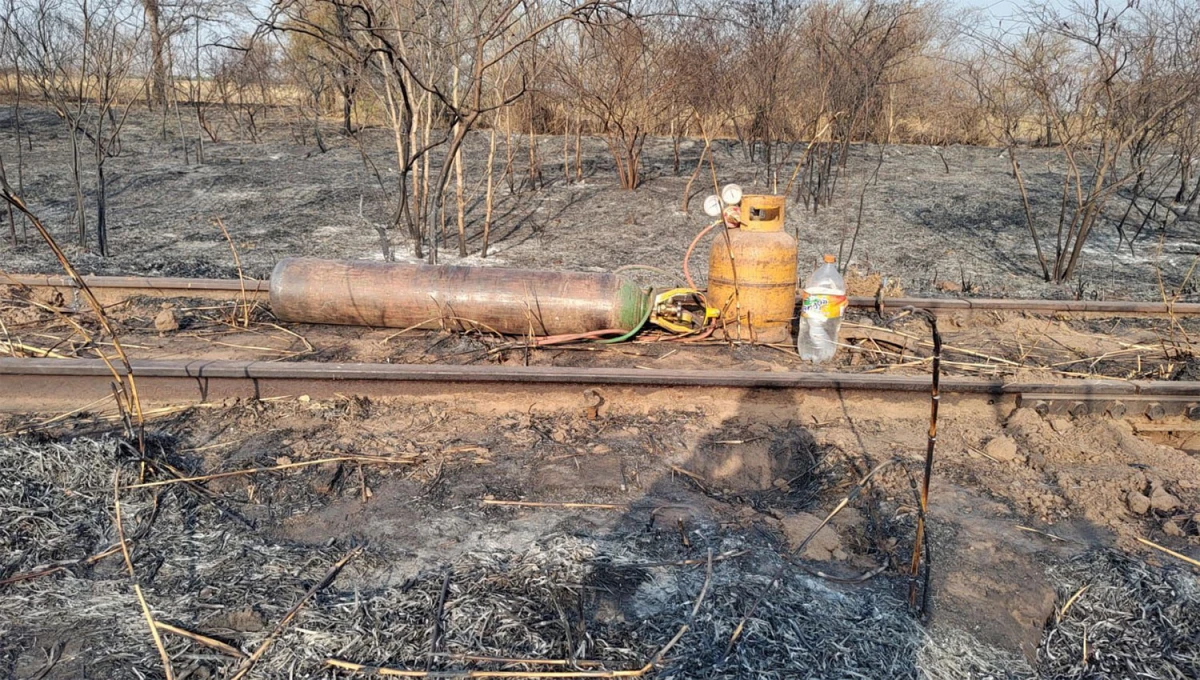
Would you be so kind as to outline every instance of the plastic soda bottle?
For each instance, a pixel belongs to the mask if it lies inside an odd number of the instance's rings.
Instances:
[[[818,363],[822,363],[832,359],[836,352],[838,335],[843,313],[847,303],[844,279],[837,269],[835,256],[826,254],[822,265],[809,276],[804,287],[797,337],[797,348],[802,359]]]

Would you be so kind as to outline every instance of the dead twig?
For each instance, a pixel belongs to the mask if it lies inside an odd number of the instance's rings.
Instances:
[[[35,357],[46,358],[67,359],[72,357],[57,352],[50,348],[43,348],[27,344],[13,340],[0,341],[0,351],[8,354],[14,357],[19,357],[25,354],[31,354]]]
[[[536,502],[484,499],[480,502],[485,505],[511,506],[520,507],[543,508],[582,509],[628,510],[629,506],[624,504],[581,503],[577,502]]]
[[[124,489],[137,489],[164,486],[181,483],[203,482],[221,478],[281,470],[327,463],[342,462],[376,463],[385,464],[413,464],[413,459],[396,459],[379,457],[359,456],[340,456],[313,460],[288,463],[265,467],[260,467],[188,477],[178,477],[170,479],[127,485]]]
[[[691,479],[704,487],[705,483],[704,479],[700,475],[670,463],[668,466],[672,471],[682,475]]]
[[[797,563],[797,566],[810,575],[836,583],[852,584],[863,583],[871,579],[880,574],[888,568],[889,564],[885,562],[857,576],[849,577],[843,577],[831,575],[817,569],[812,569],[806,565]]]
[[[232,254],[238,276],[240,288],[243,327],[249,328],[250,323],[249,315],[250,307],[247,297],[245,282],[239,255],[232,239],[227,229],[222,220],[218,217],[215,221],[228,243]]]
[[[9,436],[27,431],[31,431],[54,423],[87,410],[112,398],[112,394],[106,394],[100,398],[76,409],[29,424],[7,432],[0,432],[0,435]]]
[[[298,356],[313,353],[315,350],[314,346],[303,336],[295,332],[276,324],[268,322],[263,322],[264,324],[275,328],[284,333],[292,336],[300,341],[305,346],[305,351],[296,353],[294,356]]]
[[[123,555],[127,570],[144,617],[150,630],[153,641],[159,653],[167,680],[174,680],[175,676],[174,670],[169,656],[165,649],[153,615],[146,601],[137,578],[124,532],[121,512],[119,474],[119,470],[114,471],[113,485],[115,526],[118,538],[118,545]]]
[[[88,565],[94,564],[105,558],[121,551],[121,546],[115,544],[100,552],[83,559],[56,564],[12,576],[0,581],[0,586],[2,586],[33,579],[63,571],[73,566]]]
[[[1148,546],[1187,563],[1200,570],[1200,561],[1169,549],[1156,543],[1140,537],[1136,537],[1138,541]]]
[[[1001,462],[1000,460],[988,454],[984,451],[975,447],[965,446],[966,450],[971,453],[982,457],[995,463],[1000,464]]]
[[[1077,543],[1082,545],[1082,542],[1071,539],[1064,538],[1051,533],[1020,525],[1017,525],[1016,529],[1023,531],[1044,536],[1053,540],[1061,542],[1070,542]]]
[[[246,658],[246,654],[240,650],[228,644],[210,637],[168,624],[161,622],[155,622],[159,630],[190,639],[200,644],[217,650],[236,658],[242,659]]]
[[[1083,586],[1071,596],[1063,606],[1056,614],[1056,619],[1060,620],[1064,617],[1076,600],[1080,597],[1090,588],[1090,584]]]
[[[529,679],[548,678],[560,679],[583,678],[633,678],[642,676],[640,669],[633,670],[559,671],[489,671],[485,670],[437,671],[410,670],[374,665],[361,664],[334,658],[327,658],[324,663],[330,667],[356,673],[385,677],[430,678],[448,679],[455,678],[525,678]],[[530,661],[524,661],[532,665],[567,665],[566,660]]]
[[[481,329],[503,339],[503,334],[487,325],[469,318],[450,315],[443,315],[436,317],[432,317],[403,329],[382,339],[380,344],[385,344],[398,337],[416,329],[434,330],[427,325],[438,321],[442,330],[454,330],[446,328],[446,321],[453,321],[459,324],[459,331],[464,332]],[[471,324],[470,328],[464,324]]]
[[[155,418],[180,413],[199,408],[220,408],[215,404],[193,404],[187,405],[165,407],[143,411],[143,423]],[[93,415],[92,419],[98,422],[108,422],[125,421],[128,411],[121,409],[119,403],[117,411],[113,413],[98,413]],[[0,432],[0,436],[10,436],[18,433],[32,431],[41,425],[34,424],[8,431]],[[80,411],[84,411],[93,404],[90,404],[71,413],[61,415],[61,417],[67,417]],[[51,418],[48,425],[60,419],[60,417]],[[104,399],[113,399],[115,395],[109,394]]]
[[[702,558],[674,561],[645,562],[637,563],[611,563],[606,566],[613,568],[619,568],[642,569],[672,566],[689,566],[705,564],[710,560]],[[717,562],[742,556],[748,553],[748,550],[736,550],[722,553],[711,558],[711,562]]]
[[[179,453],[192,453],[226,447],[242,443],[251,438],[248,436],[234,440],[218,443],[214,443],[192,448],[179,449]],[[282,428],[271,428],[266,430],[256,430],[255,435],[263,434],[278,431]]]
[[[510,665],[528,665],[561,666],[596,667],[603,667],[603,662],[593,660],[545,659],[511,658],[441,652],[436,655],[440,658],[462,661],[469,661]]]

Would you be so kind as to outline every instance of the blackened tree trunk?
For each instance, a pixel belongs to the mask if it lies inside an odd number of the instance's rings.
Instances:
[[[98,251],[102,257],[110,256],[107,226],[106,183],[104,164],[104,152],[98,148],[97,155],[97,180],[96,208],[97,222],[96,232]]]
[[[166,94],[167,74],[165,53],[166,43],[161,24],[159,0],[142,0],[150,38],[151,64],[150,100],[152,105],[159,105],[165,108],[167,103]]]
[[[355,86],[353,80],[353,75],[345,60],[339,60],[339,88],[342,99],[342,133],[348,137],[354,133],[352,120],[353,102],[355,94]],[[352,44],[353,40],[347,20],[344,7],[339,3],[334,3],[335,15],[341,37],[345,44]]]
[[[73,120],[68,120],[71,127],[72,175],[75,193],[75,209],[77,224],[77,231],[78,243],[81,248],[86,248],[86,227],[85,202],[82,184],[82,177],[78,127]]]

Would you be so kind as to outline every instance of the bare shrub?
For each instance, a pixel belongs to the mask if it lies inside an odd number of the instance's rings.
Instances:
[[[252,35],[242,35],[235,38],[231,45],[217,52],[212,67],[212,87],[221,104],[234,123],[237,131],[248,136],[252,143],[260,142],[260,126],[268,110],[276,104],[273,86],[280,79],[277,72],[278,54],[271,44]]]
[[[109,254],[106,161],[121,152],[120,133],[131,105],[140,92],[127,90],[127,80],[144,31],[139,9],[120,0],[74,3],[57,0],[41,0],[35,5],[20,5],[4,18],[7,34],[13,40],[15,55],[41,95],[67,127],[71,143],[71,172],[75,193],[75,215],[79,246],[87,247],[86,198],[84,188],[84,143],[91,147],[91,168],[95,174],[94,192],[96,248],[101,255]]]
[[[579,57],[576,67],[561,67],[558,74],[578,96],[580,104],[595,122],[605,138],[621,186],[629,190],[636,189],[641,182],[641,156],[645,139],[663,123],[670,107],[667,88],[656,61],[661,43],[647,24],[630,17],[622,17],[616,20],[587,26],[579,32]]]
[[[1013,153],[1018,133],[1031,116],[1045,123],[1042,143],[1053,144],[1064,167],[1061,196],[1054,225],[1035,224],[1034,216],[1042,211],[1031,210],[1025,195],[1027,215],[1034,244],[1038,245],[1040,231],[1053,233],[1053,255],[1049,263],[1038,248],[1044,275],[1048,281],[1062,282],[1073,277],[1095,228],[1102,222],[1112,198],[1124,190],[1130,194],[1130,209],[1155,185],[1160,185],[1171,164],[1160,163],[1162,153],[1186,137],[1176,131],[1190,122],[1186,113],[1200,95],[1200,61],[1196,57],[1195,21],[1183,7],[1168,5],[1146,8],[1132,5],[1114,10],[1099,4],[1072,3],[1063,8],[1045,5],[1030,10],[1017,30],[980,37],[981,57],[994,65],[988,74],[974,76],[981,99],[1002,127],[999,137]],[[1013,159],[1013,172],[1020,183],[1019,164]]]
[[[364,66],[364,80],[382,102],[393,132],[398,170],[398,189],[393,224],[406,226],[416,256],[422,256],[427,245],[430,262],[437,262],[440,239],[438,215],[445,216],[445,192],[459,152],[468,133],[489,113],[503,108],[527,93],[523,83],[514,89],[497,87],[502,65],[521,56],[521,52],[561,23],[591,20],[617,4],[600,0],[561,5],[537,2],[517,3],[431,4],[373,0],[278,2],[266,24],[276,31],[307,36],[323,43],[343,62]],[[345,21],[331,26],[325,19],[332,3]],[[436,149],[442,153],[436,171],[431,168],[431,152]],[[459,231],[460,252],[465,252],[465,235]]]

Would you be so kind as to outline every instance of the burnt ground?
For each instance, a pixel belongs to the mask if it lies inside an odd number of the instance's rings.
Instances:
[[[925,446],[923,404],[859,404],[800,397],[796,402],[745,392],[697,395],[690,405],[667,393],[634,401],[611,392],[599,412],[588,413],[585,397],[545,395],[530,403],[496,403],[485,398],[285,400],[151,411],[145,479],[161,486],[119,490],[132,562],[148,603],[160,621],[219,640],[247,654],[258,648],[295,603],[306,602],[256,664],[250,678],[334,677],[326,658],[420,670],[485,668],[533,672],[554,668],[466,657],[560,660],[577,668],[638,668],[687,622],[692,623],[655,678],[929,678],[1194,677],[1200,666],[1195,641],[1200,584],[1180,563],[1139,547],[1139,535],[1193,554],[1200,539],[1200,458],[1136,435],[1130,424],[1094,418],[1044,420],[1028,409],[1009,413],[953,399],[944,404],[929,524],[933,570],[930,624],[923,627],[909,611],[907,567],[916,517],[912,484]],[[112,485],[139,482],[139,456],[98,413],[81,412],[19,435],[36,418],[8,416],[0,452],[3,564],[0,604],[0,675],[18,678],[155,677],[161,666],[115,543]],[[182,636],[163,634],[179,677],[230,677],[241,662]],[[870,469],[893,459],[809,544],[799,545]],[[303,601],[337,558],[363,547],[332,583]],[[174,479],[269,468],[186,483]],[[1013,443],[1011,458],[991,442],[997,438]],[[736,645],[729,640],[745,616],[748,621]]]
[[[345,677],[327,659],[447,674],[469,668],[523,672],[641,668],[687,623],[688,629],[651,674],[665,678],[1190,678],[1200,676],[1200,590],[1194,570],[1136,540],[1144,537],[1194,558],[1200,549],[1200,437],[1193,422],[1147,423],[1050,417],[957,397],[943,400],[930,509],[931,619],[922,624],[907,605],[909,562],[917,513],[913,490],[926,442],[927,404],[722,390],[637,395],[613,389],[595,414],[586,395],[313,400],[305,396],[261,402],[151,407],[145,457],[125,440],[110,408],[94,404],[76,412],[6,415],[0,421],[0,678],[162,677],[161,665],[118,546],[114,481],[134,573],[156,620],[229,644],[231,652],[164,630],[163,642],[179,678],[233,677],[246,655],[264,649],[247,678]],[[122,156],[112,160],[115,257],[103,259],[71,250],[85,273],[232,276],[227,246],[211,220],[225,219],[254,277],[288,254],[377,257],[375,234],[358,216],[359,187],[370,185],[357,150],[343,146],[318,156],[274,127],[263,144],[209,144],[207,164],[186,167],[149,120],[135,119]],[[1069,297],[1075,292],[1037,283],[1006,161],[987,149],[945,149],[950,175],[928,148],[888,147],[879,188],[868,191],[856,285],[945,294],[938,283],[970,279],[974,294]],[[197,356],[275,360],[476,362],[800,370],[788,348],[639,342],[617,347],[526,351],[509,341],[470,334],[283,325],[256,308],[249,328],[237,328],[232,304],[135,299],[110,311],[133,357]],[[590,140],[586,181],[504,198],[495,265],[586,269],[676,262],[702,220],[675,213],[684,180],[670,173],[669,144],[653,141],[648,183],[632,195],[616,190],[598,140]],[[1196,380],[1194,321],[998,314],[946,318],[949,373],[1054,380],[1088,375]],[[1155,261],[1170,288],[1183,280],[1196,239],[1194,223],[1183,223],[1162,244],[1098,251],[1084,274],[1084,296],[1159,298]],[[841,369],[918,374],[928,370],[925,330],[915,323],[884,331],[865,313],[848,319]],[[30,305],[24,290],[9,288],[0,304],[5,354],[87,356],[65,317]],[[34,206],[66,241],[71,230],[62,138],[50,117],[30,117],[37,128],[25,180]],[[845,197],[828,212],[790,217],[813,256],[857,208]],[[5,270],[54,272],[40,248],[2,246]],[[754,184],[729,147],[717,153],[725,179]],[[857,149],[845,186],[853,188],[873,165],[871,149]],[[1053,183],[1026,161],[1039,201],[1056,204]],[[547,178],[554,178],[561,146],[551,138],[543,151]],[[380,194],[362,197],[368,222],[385,218]],[[852,502],[822,530],[813,530],[850,493]],[[321,586],[333,563],[350,553],[345,569]],[[861,493],[854,486],[880,464],[885,465]],[[373,148],[386,152],[386,137],[370,131]]]
[[[332,149],[322,155],[311,143],[299,144],[286,121],[267,122],[260,144],[241,142],[226,128],[226,141],[205,144],[205,163],[184,163],[182,147],[172,133],[164,140],[160,118],[135,111],[122,137],[122,154],[108,161],[113,258],[102,258],[68,247],[84,273],[230,277],[235,274],[228,247],[213,220],[224,219],[241,251],[248,276],[265,277],[279,258],[298,255],[358,258],[381,258],[375,225],[387,224],[395,174],[389,131],[372,128],[361,133],[362,146],[384,184],[383,189],[357,146],[328,133]],[[965,284],[971,296],[1161,300],[1160,270],[1168,296],[1183,289],[1184,299],[1199,300],[1195,277],[1183,285],[1200,241],[1200,224],[1194,211],[1161,234],[1150,227],[1131,249],[1114,228],[1127,202],[1114,200],[1110,217],[1092,236],[1079,279],[1066,287],[1041,283],[1019,196],[1005,156],[994,148],[954,147],[941,150],[950,171],[931,147],[888,146],[877,177],[864,193],[862,227],[850,264],[861,272],[887,276],[893,286],[915,295],[944,295]],[[683,190],[702,146],[694,140],[683,141],[681,172],[675,174],[670,140],[650,139],[645,147],[645,183],[633,193],[619,189],[602,138],[585,138],[583,181],[566,183],[562,170],[563,138],[547,137],[538,140],[543,187],[535,191],[498,182],[493,256],[484,262],[473,254],[465,263],[554,269],[607,270],[636,262],[677,269],[689,241],[706,222],[699,210],[709,173],[701,174],[691,216],[679,211]],[[22,118],[33,144],[24,154],[25,197],[66,245],[74,241],[73,196],[68,171],[69,141],[56,117],[45,111],[27,111]],[[837,252],[842,232],[856,225],[860,191],[876,169],[877,147],[855,146],[833,205],[813,215],[792,203],[786,223],[801,241],[802,271],[817,262],[821,252]],[[1051,240],[1061,197],[1061,181],[1051,151],[1028,149],[1022,161],[1036,217]],[[483,218],[483,169],[488,139],[479,133],[469,139],[465,153],[470,250],[478,251]],[[767,192],[765,170],[747,163],[733,142],[718,141],[716,159],[721,182],[738,182],[749,192]],[[41,245],[31,242],[16,247],[0,242],[0,261],[6,271],[57,272],[57,266]],[[10,175],[15,175],[13,114],[8,106],[0,112],[0,143]],[[525,176],[529,157],[522,147],[514,159],[517,179]],[[443,262],[460,262],[452,243],[442,247]],[[399,233],[392,235],[401,258],[410,253]],[[706,247],[701,247],[694,269],[703,275]],[[502,145],[495,163],[501,170],[505,162]]]

